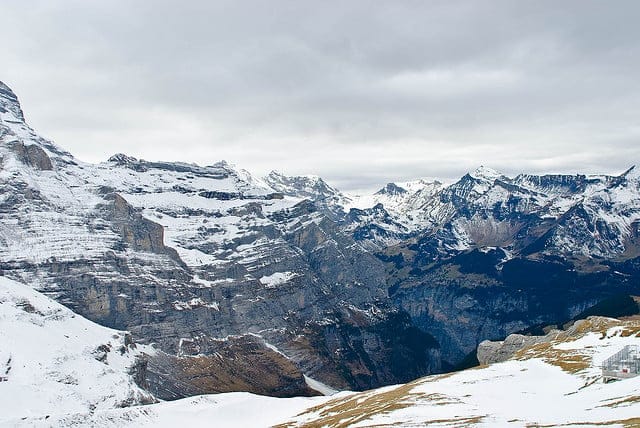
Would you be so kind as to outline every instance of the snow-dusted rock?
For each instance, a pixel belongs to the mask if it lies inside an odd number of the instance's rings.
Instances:
[[[256,333],[284,351],[297,370],[289,389],[273,381],[277,391],[266,388],[260,376],[251,376],[255,391],[276,394],[306,394],[302,373],[337,387],[365,388],[403,380],[439,369],[438,349],[429,343],[420,346],[429,356],[402,351],[412,343],[414,330],[408,317],[400,317],[386,294],[383,264],[353,241],[352,236],[341,228],[328,201],[336,191],[318,178],[288,179],[281,177],[271,184],[225,162],[204,166],[178,162],[153,162],[118,154],[98,165],[81,162],[51,142],[40,137],[24,122],[16,96],[3,88],[0,118],[0,268],[5,276],[28,283],[90,319],[113,328],[130,330],[137,340],[156,344],[164,352],[186,358],[222,354],[232,349],[241,358],[244,349],[222,339]],[[174,379],[170,397],[180,396],[181,379]],[[399,329],[400,335],[392,338],[388,331]],[[390,359],[400,368],[389,370]],[[217,385],[215,391],[234,389]]]

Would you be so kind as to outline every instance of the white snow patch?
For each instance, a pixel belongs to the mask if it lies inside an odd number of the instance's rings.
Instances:
[[[266,288],[274,288],[278,286],[282,285],[288,282],[295,277],[299,276],[299,274],[292,272],[287,271],[285,272],[277,272],[271,275],[261,277],[259,280]]]

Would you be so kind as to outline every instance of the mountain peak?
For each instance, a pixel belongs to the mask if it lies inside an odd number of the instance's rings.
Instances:
[[[16,121],[24,122],[24,116],[18,99],[14,92],[4,83],[0,80],[0,114],[2,114],[2,119],[5,113],[13,117]],[[10,116],[9,120],[13,119]]]
[[[307,198],[316,201],[342,197],[340,192],[325,182],[321,177],[314,175],[289,176],[277,171],[271,171],[264,179],[267,184],[275,190],[288,196]]]
[[[285,184],[289,185],[294,184],[301,184],[314,186],[331,187],[326,184],[322,178],[316,175],[307,175],[289,176],[273,169],[265,178],[266,180],[271,182]]]
[[[216,162],[211,166],[218,168],[233,169],[235,168],[235,165],[225,160],[221,160]]]
[[[119,165],[125,165],[134,163],[138,163],[138,159],[134,157],[121,153],[117,153],[109,158],[108,161],[109,162],[115,163]]]
[[[499,178],[504,175],[495,170],[491,168],[487,167],[481,165],[481,166],[471,173],[469,175],[474,178],[479,179],[491,180],[492,181]]]
[[[376,192],[375,195],[384,195],[382,194],[391,195],[397,195],[407,193],[407,190],[400,186],[392,182],[386,184],[383,188]]]
[[[281,172],[276,170],[273,170],[269,172],[269,174],[265,177],[275,180],[281,180],[287,178],[287,176]]]

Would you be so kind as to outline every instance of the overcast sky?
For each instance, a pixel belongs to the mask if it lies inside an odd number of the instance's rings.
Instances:
[[[0,18],[0,78],[20,96],[28,121],[40,132],[85,161],[100,162],[118,151],[149,160],[178,160],[208,164],[224,159],[259,175],[277,169],[289,174],[318,174],[342,189],[376,188],[387,182],[427,176],[454,178],[483,164],[512,175],[520,172],[619,173],[640,159],[640,1],[477,1],[351,1],[239,1],[37,1],[3,2]]]

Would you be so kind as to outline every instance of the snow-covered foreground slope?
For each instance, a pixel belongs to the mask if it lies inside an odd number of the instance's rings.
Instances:
[[[38,426],[89,426],[112,427],[169,427],[187,426],[191,428],[209,427],[230,428],[270,427],[296,415],[311,406],[327,401],[327,397],[274,398],[246,393],[226,393],[222,394],[192,397],[180,400],[124,409],[60,416],[44,421],[24,420],[24,425],[30,427],[32,423]]]
[[[601,425],[627,427],[640,426],[640,377],[607,384],[601,382],[599,364],[628,344],[640,345],[640,321],[621,322],[617,320],[594,317],[579,322],[568,332],[556,332],[551,341],[520,350],[510,361],[450,374],[428,377],[414,382],[336,398],[306,411],[283,426],[291,427],[316,426],[338,427],[425,426],[548,426],[592,426]]]
[[[135,383],[133,377],[136,366],[136,358],[142,351],[151,352],[151,348],[129,344],[129,336],[124,332],[102,327],[78,315],[28,286],[0,276],[0,426],[12,426],[24,418],[31,418],[35,421],[61,414],[92,411],[133,405],[155,401],[152,396],[141,389]]]
[[[579,322],[566,331],[553,331],[545,341],[519,351],[508,361],[449,374],[428,377],[406,384],[381,388],[361,393],[343,392],[330,397],[280,399],[241,393],[202,396],[144,406],[56,416],[46,421],[29,419],[22,422],[28,425],[33,423],[56,426],[150,426],[168,427],[180,424],[192,427],[208,426],[231,427],[378,427],[386,426],[487,427],[516,426],[599,426],[634,427],[640,425],[640,377],[606,384],[601,382],[599,364],[627,344],[640,344],[640,321],[621,321],[608,318],[593,317]]]

